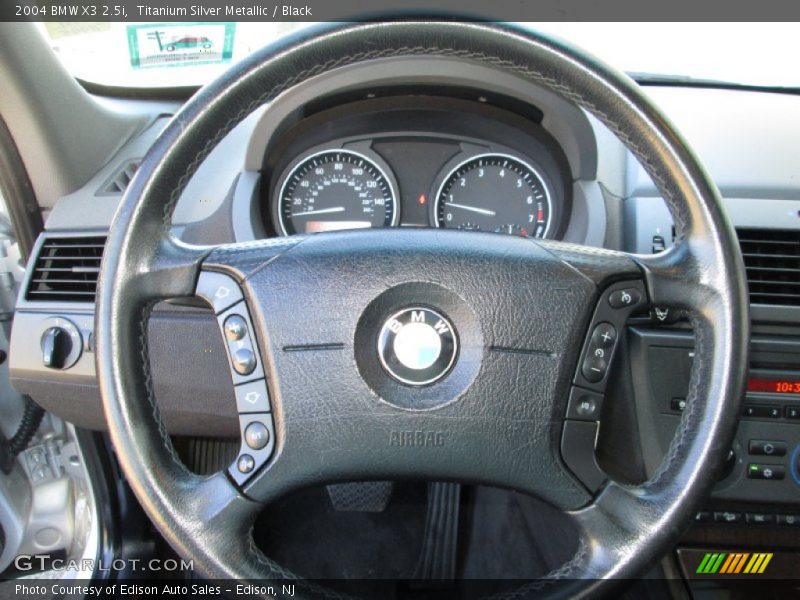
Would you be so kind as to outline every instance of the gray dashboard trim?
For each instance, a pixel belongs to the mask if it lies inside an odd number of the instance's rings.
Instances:
[[[332,93],[363,90],[366,96],[372,88],[394,85],[415,84],[453,85],[502,94],[534,104],[545,113],[542,125],[564,149],[574,179],[594,179],[597,172],[596,146],[594,132],[584,112],[550,92],[514,76],[462,59],[426,56],[379,59],[335,69],[312,78],[286,91],[271,103],[255,126],[246,154],[245,169],[255,171],[260,169],[269,141],[284,122],[306,103]]]
[[[137,136],[131,140],[79,189],[59,199],[50,214],[45,225],[47,230],[58,230],[67,231],[101,229],[105,230],[109,227],[122,195],[99,195],[98,193],[104,183],[114,176],[121,166],[131,161],[141,159],[169,121],[168,117],[160,117]]]
[[[260,200],[259,193],[261,177],[260,172],[244,170],[236,183],[232,204],[232,212],[233,228],[236,241],[251,241],[268,236],[263,226],[263,219],[260,213]]]
[[[149,127],[127,144],[80,189],[63,197],[57,202],[46,223],[46,230],[76,231],[91,229],[108,229],[123,195],[99,195],[98,191],[108,179],[114,175],[120,166],[133,160],[142,158],[169,121],[171,117],[162,115]],[[263,110],[262,106],[230,132],[209,155],[186,186],[176,207],[173,221],[179,227],[201,222],[215,213],[224,202],[234,178],[242,170],[245,152],[254,122],[259,119]],[[254,237],[240,238],[247,241]]]
[[[153,313],[149,322],[148,340],[154,385],[159,406],[171,433],[185,435],[207,435],[211,432],[218,437],[234,437],[239,433],[233,385],[223,344],[215,318],[211,312],[166,307]],[[16,328],[12,333],[11,353],[9,363],[11,384],[20,392],[31,396],[44,408],[81,427],[103,430],[106,426],[95,370],[95,355],[85,342],[94,328],[94,315],[90,313],[72,313],[54,305],[52,312],[23,312],[16,314]],[[74,323],[82,333],[85,347],[77,363],[68,370],[48,369],[42,365],[39,338],[53,312]]]
[[[60,196],[85,184],[100,165],[104,165],[135,133],[145,127],[152,117],[144,111],[138,113],[113,110],[87,93],[63,67],[34,23],[0,23],[0,71],[2,78],[0,101],[5,119],[29,173],[39,204],[46,208],[51,207]]]
[[[576,181],[573,185],[572,213],[567,217],[568,225],[563,237],[563,241],[597,247],[604,247],[607,225],[607,216],[605,204],[600,184],[595,181]]]
[[[378,60],[328,72],[287,91],[272,103],[258,108],[227,136],[203,163],[182,194],[175,211],[176,235],[184,226],[201,222],[217,211],[224,201],[231,181],[238,174],[231,210],[232,227],[236,241],[248,241],[265,237],[260,202],[260,172],[265,152],[271,138],[308,102],[328,93],[362,89],[367,93],[370,86],[419,83],[451,84],[500,93],[533,103],[545,113],[542,126],[552,134],[565,151],[574,180],[594,181],[598,166],[596,131],[606,142],[617,139],[591,122],[587,114],[556,96],[519,78],[459,59],[405,57]],[[169,116],[162,116],[126,145],[80,189],[61,198],[48,217],[45,229],[58,232],[108,230],[122,196],[98,196],[97,191],[120,165],[144,155],[168,122]],[[592,193],[591,186],[580,188],[585,197],[573,204],[571,216],[578,221],[569,227],[566,240],[602,246],[606,217],[597,208],[602,206],[602,195]],[[609,174],[624,167],[616,159],[604,161],[604,170]],[[117,108],[124,115],[125,109],[111,102],[107,108]],[[581,213],[580,207],[586,207],[592,215]],[[230,173],[230,180],[220,174]]]
[[[800,153],[797,148],[800,137],[800,95],[745,91],[675,87],[649,87],[645,90],[674,123],[702,160],[724,197],[779,199],[800,198]],[[628,196],[658,196],[654,184],[636,161],[631,158]]]
[[[672,233],[673,221],[664,201],[661,197],[638,196],[625,199],[625,216],[627,245],[626,250],[633,252],[648,254],[652,249],[652,235],[663,235],[668,248],[672,243]],[[789,230],[800,230],[800,200],[780,200],[760,198],[724,198],[723,201],[728,217],[736,228],[757,228]]]

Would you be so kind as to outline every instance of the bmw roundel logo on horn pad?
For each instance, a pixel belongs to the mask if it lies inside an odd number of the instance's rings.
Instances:
[[[410,307],[397,312],[388,318],[383,325],[378,336],[378,351],[380,362],[389,375],[398,381],[407,385],[420,386],[432,384],[443,377],[451,368],[456,358],[458,346],[457,337],[452,325],[446,318],[434,310],[423,307]]]

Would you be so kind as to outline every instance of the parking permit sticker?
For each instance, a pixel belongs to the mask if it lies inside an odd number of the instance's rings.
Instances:
[[[235,27],[235,23],[174,23],[152,24],[127,25],[128,44],[131,64],[134,69],[156,67],[185,66],[229,62],[232,56]]]

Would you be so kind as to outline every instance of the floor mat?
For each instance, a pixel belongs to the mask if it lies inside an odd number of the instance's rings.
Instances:
[[[420,555],[427,505],[426,483],[396,483],[391,499],[383,512],[344,512],[334,510],[324,488],[317,488],[297,493],[269,507],[258,519],[254,533],[256,542],[266,555],[302,576],[315,579],[369,579],[373,578],[404,579],[411,577]]]

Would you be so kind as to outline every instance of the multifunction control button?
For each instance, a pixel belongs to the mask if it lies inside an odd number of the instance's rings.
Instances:
[[[242,454],[239,458],[237,462],[237,467],[240,473],[247,474],[253,471],[255,467],[255,461],[252,455],[246,454]]]
[[[596,417],[598,414],[598,403],[592,396],[585,396],[580,398],[577,404],[576,409],[577,414],[582,417]]]
[[[237,341],[243,339],[248,333],[247,323],[239,314],[233,314],[226,319],[224,325],[224,330],[226,338],[230,341]]]
[[[768,418],[772,419],[781,417],[781,409],[779,406],[757,405],[747,404],[743,410],[743,416],[753,418]]]
[[[215,313],[218,314],[242,300],[242,293],[236,281],[229,276],[219,273],[207,271],[202,271],[199,276],[196,291],[196,295],[205,299],[213,308]]]
[[[587,356],[583,364],[582,371],[584,377],[589,381],[593,383],[598,382],[604,378],[608,368],[608,363],[604,358],[600,358],[593,356]]]
[[[786,443],[781,441],[755,440],[750,440],[748,450],[749,454],[753,455],[774,456],[785,456],[787,449]]]
[[[598,421],[602,412],[603,396],[602,394],[588,390],[573,385],[568,404],[567,418],[572,419],[592,421]]]
[[[713,513],[714,521],[720,523],[729,523],[729,524],[742,522],[743,516],[741,512],[731,511],[717,511]]]
[[[627,288],[614,291],[608,296],[608,302],[611,307],[616,309],[636,306],[641,300],[641,294],[637,289],[631,288]]]
[[[616,342],[617,332],[613,325],[606,323],[600,323],[595,328],[592,334],[592,344],[597,348],[605,349],[612,348]]]
[[[695,514],[695,522],[702,523],[707,522],[711,520],[711,513],[708,511],[701,511]]]
[[[250,374],[254,371],[256,364],[256,359],[252,349],[245,347],[234,350],[231,358],[234,370],[241,375],[245,376]]]
[[[671,399],[670,404],[670,410],[677,412],[683,412],[686,406],[686,399],[677,397]]]
[[[265,381],[263,379],[256,381],[235,386],[235,391],[237,406],[238,413],[259,413],[270,412],[270,407],[269,398]]]
[[[608,367],[608,362],[613,351],[613,348],[617,338],[617,331],[615,327],[609,323],[604,322],[596,325],[590,337],[590,341],[582,367],[582,374],[587,381],[594,383],[601,381],[605,377]]]
[[[255,420],[248,425],[245,431],[245,441],[248,446],[254,450],[260,450],[264,448],[269,441],[270,437],[269,429],[262,423]]]
[[[785,468],[780,465],[774,465],[756,464],[752,463],[748,465],[747,472],[747,477],[751,479],[772,480],[783,480],[785,477]]]
[[[746,513],[746,522],[751,524],[768,525],[773,524],[775,521],[774,515],[767,513]]]

